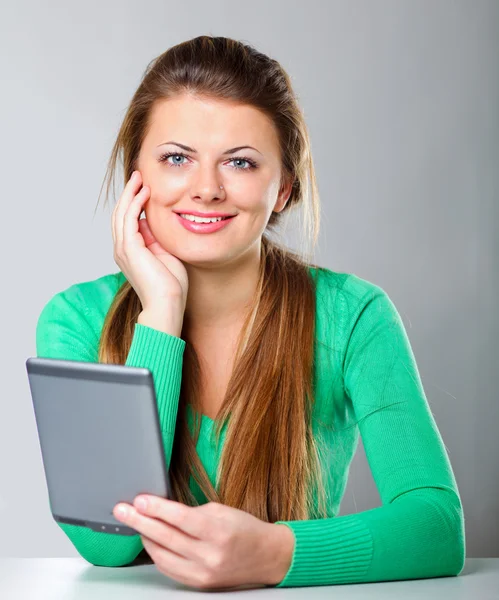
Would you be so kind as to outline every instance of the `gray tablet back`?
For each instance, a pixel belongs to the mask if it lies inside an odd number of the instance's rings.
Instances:
[[[136,535],[137,531],[118,522],[112,514],[113,507],[121,500],[132,504],[136,494],[147,493],[171,499],[171,487],[166,466],[152,374],[149,369],[119,365],[30,357],[26,364],[52,515],[56,521],[86,526],[94,530],[124,535]]]

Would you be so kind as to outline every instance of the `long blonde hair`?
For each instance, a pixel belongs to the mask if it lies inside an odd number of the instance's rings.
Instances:
[[[306,219],[302,233],[316,245],[319,228],[319,200],[308,132],[288,75],[279,63],[244,43],[225,37],[199,36],[170,48],[150,63],[128,107],[112,151],[107,170],[107,196],[115,174],[118,157],[122,153],[124,183],[136,167],[139,152],[148,127],[152,107],[156,101],[187,93],[209,98],[231,100],[252,105],[271,119],[278,133],[284,177],[293,177],[293,187],[285,208],[279,213],[273,212],[262,237],[259,278],[256,293],[239,336],[233,370],[214,429],[218,440],[225,424],[227,428],[214,488],[197,454],[196,446],[200,430],[200,408],[197,401],[200,382],[200,365],[193,346],[183,330],[181,336],[186,342],[176,429],[169,470],[175,500],[191,505],[199,504],[190,488],[190,476],[194,478],[207,499],[243,510],[265,521],[300,520],[327,516],[318,447],[312,431],[314,341],[315,337],[315,281],[308,267],[318,268],[302,254],[291,251],[270,236],[293,207],[303,207]],[[100,339],[98,361],[104,363],[124,364],[130,347],[137,318],[142,309],[139,297],[126,280],[118,291],[106,316]],[[192,436],[188,426],[187,411],[189,404],[193,410],[195,427]],[[320,509],[314,504],[314,486],[321,498]]]

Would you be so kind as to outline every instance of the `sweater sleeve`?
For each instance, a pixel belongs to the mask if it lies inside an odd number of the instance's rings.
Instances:
[[[152,372],[164,447],[167,469],[170,463],[180,391],[183,357],[185,341],[180,338],[141,324],[136,323],[131,345],[125,364],[127,366],[146,367]],[[87,319],[87,308],[81,302],[79,293],[74,293],[75,285],[64,292],[56,294],[44,307],[38,319],[36,330],[36,349],[38,357],[80,361],[98,362],[98,350],[99,336]],[[93,565],[110,567],[121,566],[132,563],[144,547],[140,535],[126,536],[92,530],[87,527],[56,522],[82,557]]]
[[[352,318],[343,357],[343,378],[345,395],[351,400],[370,468],[382,502],[382,506],[358,513],[331,518],[303,521],[277,521],[293,530],[295,541],[291,565],[285,577],[276,587],[309,586],[426,578],[459,575],[465,564],[465,537],[463,508],[448,456],[425,395],[413,352],[400,316],[393,303],[381,287],[372,284],[373,288],[363,297]]]

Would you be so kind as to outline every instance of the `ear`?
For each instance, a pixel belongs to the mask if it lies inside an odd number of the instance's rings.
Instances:
[[[296,177],[291,177],[286,179],[285,183],[281,186],[276,203],[273,210],[275,212],[280,212],[284,209],[291,194],[292,188],[293,183]]]

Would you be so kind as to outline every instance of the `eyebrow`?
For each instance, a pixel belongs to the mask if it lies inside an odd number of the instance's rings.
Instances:
[[[158,147],[162,145],[171,144],[178,146],[188,152],[197,153],[197,150],[185,145],[179,143],[174,141],[170,141],[159,144]],[[241,146],[229,149],[222,153],[225,155],[234,153],[246,148],[252,149],[261,154],[263,154],[255,148],[251,146]]]

